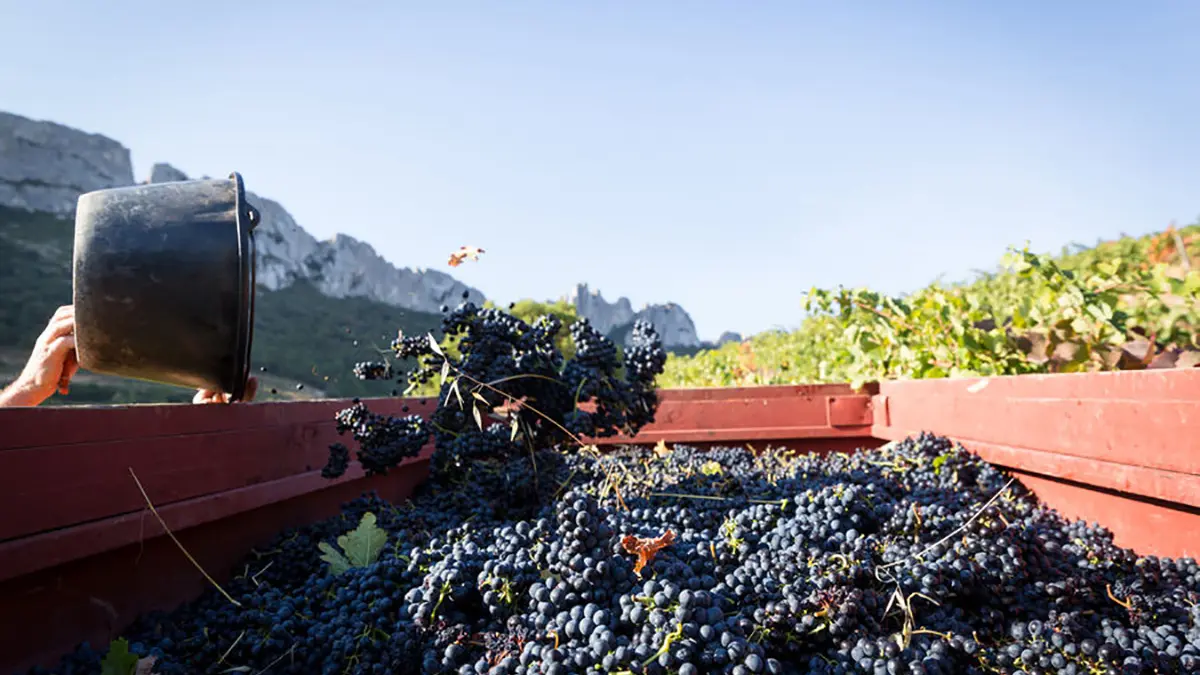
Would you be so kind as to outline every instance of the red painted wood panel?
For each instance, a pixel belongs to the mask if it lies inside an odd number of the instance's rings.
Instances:
[[[337,411],[351,404],[348,399],[329,399],[315,401],[243,403],[228,405],[157,404],[149,405],[46,407],[0,409],[0,450],[114,440],[126,441],[136,439],[231,431],[329,420]],[[402,406],[409,406],[412,413],[425,414],[433,410],[436,400],[407,398],[363,399],[373,411],[400,415]]]
[[[1069,480],[1098,487],[1194,507],[1200,507],[1200,475],[1167,471],[1066,455],[1026,448],[1021,448],[958,438],[954,438],[965,447],[978,454],[982,459],[998,466]],[[920,433],[892,428],[876,428],[876,434],[889,440],[900,440]]]
[[[661,391],[659,406],[654,423],[643,428],[633,440],[625,435],[591,440],[599,446],[635,442],[641,443],[670,442],[715,442],[762,441],[813,438],[851,438],[868,436],[873,417],[871,396],[864,394],[854,394],[847,385],[812,385]]]
[[[1091,399],[1122,400],[1146,402],[1192,400],[1200,399],[1200,369],[1164,369],[1160,370],[1125,371],[1073,374],[1027,375],[986,378],[952,378],[936,380],[901,380],[879,383],[879,393],[893,393],[915,386],[918,391],[931,391],[939,389],[957,389],[957,385],[965,383],[969,386],[986,381],[989,395],[1006,398]]]
[[[0,581],[162,535],[161,525],[142,501],[142,509],[114,517],[110,517],[0,543]],[[354,462],[344,476],[334,481],[323,478],[318,470],[290,476],[270,482],[208,495],[164,506],[154,505],[172,532],[227,518],[234,518],[245,512],[275,503],[347,484],[358,484],[360,492],[372,490],[379,479],[365,479],[360,465]],[[411,475],[417,483],[428,474],[429,450],[420,457],[405,461],[392,473]]]
[[[73,431],[69,434],[50,433],[43,444],[0,451],[0,541],[135,511],[144,507],[144,500],[128,472],[132,467],[156,506],[279,479],[319,469],[326,462],[328,444],[339,439],[332,416],[350,402],[328,401],[315,404],[270,403],[227,406],[168,405],[123,407],[106,411],[96,408],[82,410],[39,408],[17,411],[15,436],[32,436],[28,429],[42,426],[42,412]],[[367,401],[375,412],[400,414],[401,406],[408,404],[412,413],[427,413],[433,405],[382,399]],[[90,423],[99,440],[89,442],[83,434]],[[223,416],[231,420],[232,430],[215,426]],[[68,414],[79,413],[82,422],[70,424]],[[173,421],[178,423],[181,433],[169,434]],[[121,438],[121,429],[129,429],[129,438]],[[154,429],[157,435],[144,435],[146,428]],[[108,411],[107,422],[96,415]]]
[[[1200,474],[1200,369],[1073,375],[890,382],[881,385],[880,396],[886,399],[886,415],[881,425],[905,431],[934,430],[939,434],[1012,447],[1034,449],[1076,457],[1187,474]]]
[[[1200,511],[1181,509],[1096,490],[1042,476],[1014,472],[1040,499],[1066,517],[1099,523],[1112,531],[1116,545],[1132,549],[1143,555],[1200,558]]]
[[[660,402],[673,401],[711,401],[737,399],[789,398],[799,397],[840,396],[877,393],[877,385],[872,383],[865,386],[863,392],[858,392],[845,383],[827,384],[787,385],[767,385],[740,387],[705,387],[682,389],[662,389],[658,391]]]
[[[100,648],[119,635],[119,631],[137,616],[147,611],[170,609],[205,590],[207,583],[168,537],[159,536],[153,515],[146,514],[146,536],[137,538],[139,522],[127,518],[110,520],[86,537],[93,541],[116,535],[126,544],[62,565],[28,559],[38,571],[0,583],[0,673],[22,672],[33,665],[53,666],[61,655],[85,639]],[[279,531],[335,515],[342,504],[372,489],[393,502],[405,499],[424,478],[427,462],[415,462],[404,470],[369,479],[346,480],[317,489],[307,486],[290,499],[288,490],[268,494],[265,485],[247,489],[252,495],[242,500],[213,498],[194,506],[177,505],[162,512],[185,547],[219,583],[242,571],[233,568],[251,549],[269,542]],[[8,566],[10,549],[0,554],[0,562]]]

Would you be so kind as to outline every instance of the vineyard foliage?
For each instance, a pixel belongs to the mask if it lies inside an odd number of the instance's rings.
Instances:
[[[835,382],[861,383],[886,379],[907,379],[1200,366],[1200,224],[1136,239],[1128,237],[1054,257],[1019,249],[1009,250],[998,271],[964,284],[934,284],[903,297],[892,297],[863,288],[812,289],[802,303],[807,315],[797,330],[768,332],[689,357],[670,357],[657,385],[664,387],[735,386]]]

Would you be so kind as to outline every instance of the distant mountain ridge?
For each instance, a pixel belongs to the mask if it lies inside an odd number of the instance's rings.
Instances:
[[[484,303],[484,293],[442,272],[420,268],[397,267],[378,254],[370,244],[342,234],[321,242],[301,227],[280,203],[249,192],[248,197],[263,214],[256,236],[259,285],[273,291],[286,288],[298,281],[307,281],[323,294],[333,298],[360,297],[411,310],[437,314],[442,305],[458,305],[465,292],[469,301]],[[135,184],[130,150],[115,140],[62,125],[0,112],[0,206],[67,217],[74,213],[78,196],[89,191]],[[690,315],[675,303],[648,305],[635,312],[626,298],[610,303],[581,283],[569,297],[579,312],[608,334],[642,318],[653,323],[668,347],[702,347]],[[167,163],[154,164],[148,182],[184,181],[190,177]]]

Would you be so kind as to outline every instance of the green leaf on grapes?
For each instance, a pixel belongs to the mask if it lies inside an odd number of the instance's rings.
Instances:
[[[330,567],[330,572],[334,575],[339,575],[349,570],[352,566],[349,560],[327,542],[320,542],[318,547],[322,554],[319,558],[328,563]]]
[[[936,473],[940,473],[942,466],[949,460],[950,456],[947,454],[943,454],[933,459],[932,463],[932,467]]]
[[[354,530],[338,537],[337,543],[341,549],[341,553],[327,542],[321,542],[318,547],[322,554],[321,559],[329,563],[331,573],[338,575],[353,567],[365,567],[377,561],[387,541],[387,533],[376,525],[376,516],[369,512],[364,514],[358,527]]]
[[[129,651],[129,642],[122,637],[111,642],[108,652],[101,663],[101,675],[132,675],[138,663],[138,656]]]

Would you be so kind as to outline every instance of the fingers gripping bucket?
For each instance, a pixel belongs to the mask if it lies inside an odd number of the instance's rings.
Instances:
[[[243,398],[248,377],[253,326],[256,260],[253,233],[261,214],[247,202],[242,178],[236,172],[228,179],[200,180],[152,184],[95,191],[80,196],[76,214],[73,273],[76,350],[81,368],[96,372],[229,393],[235,401]]]

